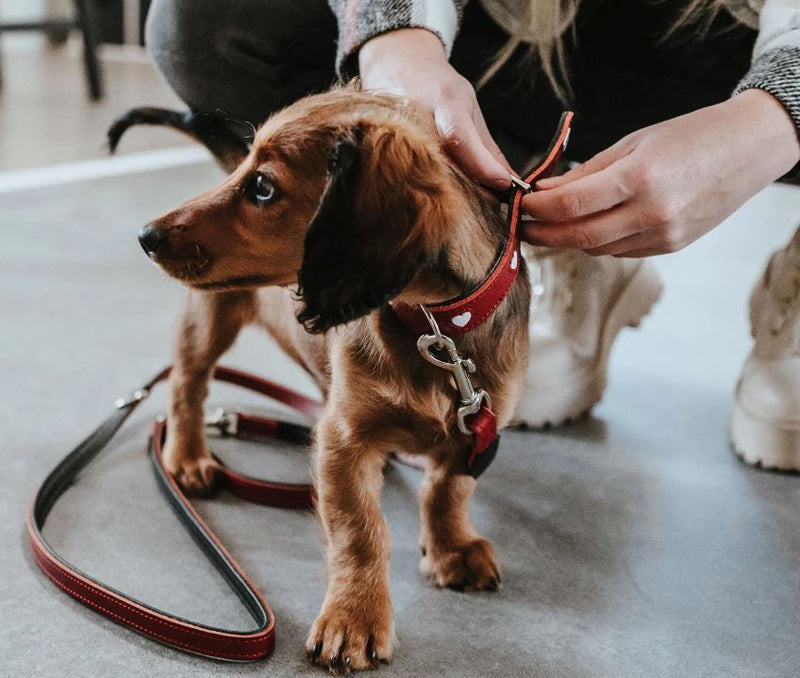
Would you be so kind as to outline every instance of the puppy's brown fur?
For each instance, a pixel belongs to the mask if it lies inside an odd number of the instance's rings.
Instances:
[[[390,537],[379,506],[384,463],[392,450],[428,456],[421,500],[421,566],[437,586],[494,589],[499,584],[499,569],[489,543],[477,534],[470,520],[469,503],[476,481],[464,474],[471,440],[456,427],[457,395],[450,375],[419,358],[415,336],[399,322],[386,303],[388,297],[411,304],[440,302],[482,281],[495,259],[507,230],[496,199],[467,180],[441,148],[431,119],[394,97],[363,93],[352,87],[306,98],[270,118],[259,131],[247,157],[217,153],[231,174],[219,187],[180,206],[151,224],[167,239],[153,257],[165,271],[190,286],[180,325],[171,388],[165,463],[186,490],[199,493],[211,485],[216,466],[204,443],[202,407],[212,367],[248,322],[265,326],[289,355],[313,376],[325,397],[324,413],[315,430],[315,465],[319,513],[327,540],[328,593],[305,646],[313,660],[336,670],[369,668],[391,657],[394,640],[389,585]],[[473,380],[491,394],[500,427],[507,424],[519,396],[528,352],[527,322],[529,285],[523,264],[509,295],[487,322],[458,341],[461,353],[474,358],[479,368]],[[272,199],[257,206],[251,191],[257,171],[277,189]]]

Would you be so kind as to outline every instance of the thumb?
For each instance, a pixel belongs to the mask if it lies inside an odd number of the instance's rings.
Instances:
[[[471,179],[486,186],[500,190],[507,189],[511,184],[511,173],[496,156],[487,148],[478,131],[472,118],[468,115],[439,109],[434,116],[445,149]]]

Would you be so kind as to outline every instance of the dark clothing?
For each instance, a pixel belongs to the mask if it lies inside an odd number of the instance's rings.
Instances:
[[[691,39],[680,33],[666,42],[659,39],[674,19],[675,3],[620,0],[585,0],[575,22],[575,39],[568,49],[576,116],[568,157],[582,162],[634,130],[726,99],[748,69],[756,32],[736,23],[722,12],[704,39]],[[182,99],[194,109],[222,112],[232,118],[258,125],[270,114],[306,94],[324,90],[335,81],[337,23],[325,0],[226,0],[154,0],[147,20],[147,43],[165,77]],[[546,147],[563,106],[523,46],[477,95],[488,125],[504,149],[510,151],[512,165],[525,161],[523,157]],[[467,4],[450,61],[463,76],[475,83],[509,36],[474,2]]]

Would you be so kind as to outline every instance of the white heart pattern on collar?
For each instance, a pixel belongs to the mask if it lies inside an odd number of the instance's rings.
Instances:
[[[460,328],[464,327],[468,324],[472,317],[472,314],[469,310],[459,315],[452,317],[451,320],[452,324]]]

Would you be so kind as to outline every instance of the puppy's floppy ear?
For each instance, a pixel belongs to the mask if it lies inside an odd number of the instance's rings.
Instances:
[[[399,125],[379,127],[365,123],[360,123],[338,135],[331,152],[327,184],[317,211],[307,230],[304,258],[299,276],[300,292],[305,305],[298,318],[310,332],[320,332],[362,316],[381,306],[404,289],[416,273],[437,255],[447,229],[444,193],[443,165],[413,132]]]

